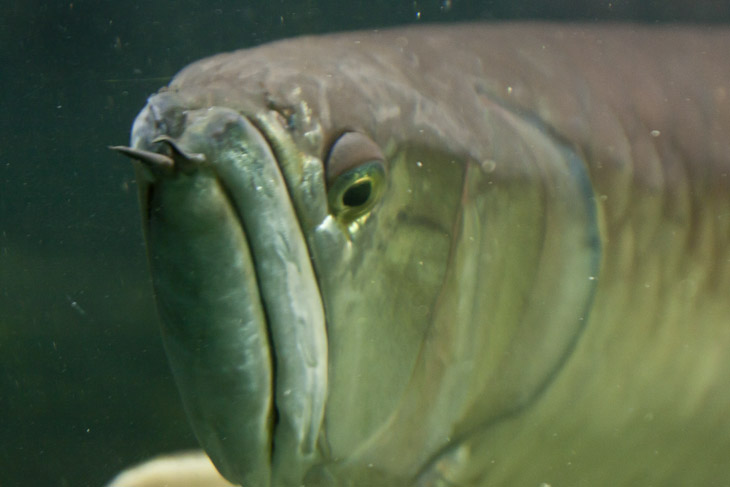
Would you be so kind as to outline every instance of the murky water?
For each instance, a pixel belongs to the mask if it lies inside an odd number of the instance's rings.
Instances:
[[[148,2],[35,1],[4,1],[0,35],[0,325],[0,486],[99,486],[124,467],[156,454],[195,446],[170,376],[160,342],[138,218],[136,189],[130,164],[106,149],[107,144],[126,144],[131,122],[148,97],[189,61],[211,54],[298,34],[433,21],[518,19],[524,18],[730,21],[728,2],[701,1],[645,2],[586,2],[580,11],[569,8],[570,2],[541,1],[532,5],[508,1],[354,1],[347,4],[326,0],[268,2],[167,0]]]

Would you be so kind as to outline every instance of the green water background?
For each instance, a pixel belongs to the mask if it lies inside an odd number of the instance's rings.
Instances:
[[[161,348],[141,234],[131,164],[106,149],[108,144],[126,144],[132,120],[147,98],[183,66],[206,55],[300,34],[417,23],[473,20],[540,19],[556,20],[727,23],[730,19],[730,0],[598,1],[546,0],[536,1],[366,1],[302,0],[244,1],[167,0],[153,1],[76,0],[72,1],[1,0],[0,17],[0,487],[29,486],[101,486],[120,469],[156,454],[196,446],[186,422]]]

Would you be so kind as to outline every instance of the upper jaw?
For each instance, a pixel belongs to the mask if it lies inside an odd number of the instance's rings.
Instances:
[[[260,429],[269,429],[269,439],[247,438],[249,431],[229,431],[208,422],[211,415],[190,415],[191,410],[215,409],[213,416],[221,416],[223,424],[240,424],[225,417],[240,414],[238,410],[226,410],[219,398],[211,398],[196,389],[196,371],[190,367],[176,367],[176,359],[170,358],[191,421],[199,439],[219,468],[233,482],[242,483],[250,481],[245,470],[270,470],[253,478],[273,486],[299,486],[306,473],[320,457],[319,448],[327,387],[327,343],[324,311],[307,244],[295,207],[307,206],[291,199],[303,196],[288,193],[286,178],[296,176],[298,168],[290,162],[283,171],[268,141],[248,118],[233,110],[217,107],[188,110],[176,93],[163,92],[151,98],[134,123],[130,148],[117,149],[142,162],[137,167],[148,247],[154,246],[149,237],[155,222],[150,219],[150,187],[156,192],[165,191],[167,180],[182,174],[194,180],[208,178],[222,190],[221,207],[229,206],[233,209],[245,238],[246,249],[233,249],[231,253],[249,253],[257,287],[246,296],[263,309],[264,322],[256,329],[257,338],[269,348],[270,363],[257,363],[271,378],[271,398],[263,398],[260,391],[248,399],[266,408],[266,400],[271,404],[268,418],[258,419]],[[175,340],[176,348],[188,348],[182,352],[194,360],[216,360],[215,356],[201,356],[195,348],[199,344],[187,344],[178,337],[162,336],[166,341]],[[261,465],[260,453],[247,458],[247,451],[271,447],[267,465]],[[196,211],[181,204],[155,208],[154,212]],[[270,137],[277,129],[275,119],[260,114]],[[239,261],[247,256],[227,255],[227,251],[213,257],[219,261]],[[201,364],[208,370],[229,370],[237,364]],[[217,330],[216,316],[209,316],[202,325]],[[166,282],[165,269],[158,269],[153,282]],[[158,306],[165,307],[166,295],[156,287]],[[241,370],[240,381],[250,380],[251,370]],[[192,261],[208,249],[192,249]],[[225,444],[245,446],[227,449]],[[158,251],[150,248],[151,255]]]

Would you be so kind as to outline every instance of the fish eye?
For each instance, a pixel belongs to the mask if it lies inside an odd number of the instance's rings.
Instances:
[[[369,161],[338,176],[329,189],[328,194],[329,205],[333,214],[344,222],[349,223],[370,211],[376,202],[381,193],[385,178],[385,173],[382,161]]]
[[[334,143],[327,159],[326,169],[328,189],[328,201],[331,213],[341,221],[347,224],[368,213],[373,207],[381,195],[385,180],[385,160],[379,147],[369,137],[357,132],[346,132]]]
[[[372,193],[372,181],[368,179],[363,179],[351,185],[342,195],[342,202],[345,207],[355,208],[365,205],[369,200]]]

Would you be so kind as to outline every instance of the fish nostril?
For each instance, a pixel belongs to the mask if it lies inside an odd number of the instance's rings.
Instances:
[[[153,139],[163,135],[178,139],[184,132],[187,120],[186,109],[183,102],[177,94],[166,92],[161,92],[149,98],[147,105],[135,121],[132,137],[132,146],[148,150],[155,150]]]

